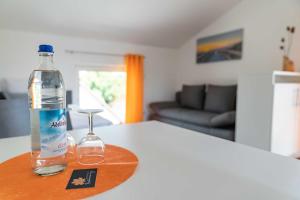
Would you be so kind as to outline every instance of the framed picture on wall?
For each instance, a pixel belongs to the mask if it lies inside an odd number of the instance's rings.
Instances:
[[[238,60],[242,58],[243,36],[243,29],[240,29],[228,32],[207,37],[201,38],[197,40],[197,44],[196,61],[198,64],[222,61],[234,60]]]

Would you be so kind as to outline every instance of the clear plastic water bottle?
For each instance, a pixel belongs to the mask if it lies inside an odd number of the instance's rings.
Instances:
[[[58,70],[54,68],[53,59],[53,47],[50,45],[40,45],[39,50],[40,64],[38,68],[31,73],[28,85],[28,90],[31,126],[31,148],[32,146],[31,161],[34,173],[44,176],[56,174],[64,170],[67,164],[66,157],[67,146],[65,104],[65,89],[63,79],[61,74]]]

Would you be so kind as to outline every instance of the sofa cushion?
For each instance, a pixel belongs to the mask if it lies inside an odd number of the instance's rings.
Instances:
[[[205,91],[205,87],[204,85],[200,85],[194,86],[183,85],[182,91],[180,97],[181,98],[180,100],[181,106],[190,108],[199,109],[203,109],[204,99]]]
[[[235,124],[236,115],[236,111],[230,111],[228,112],[227,112],[220,114],[216,116],[211,119],[211,127],[220,127],[231,126]]]
[[[191,123],[204,126],[210,126],[211,120],[214,117],[219,114],[214,113],[197,110],[188,109],[182,108],[167,108],[169,109],[164,109],[159,111],[158,113],[160,116],[173,119],[189,123]]]
[[[151,120],[155,120],[166,123],[170,124],[184,128],[196,131],[213,136],[229,140],[234,141],[235,135],[234,127],[218,128],[212,128],[204,126],[200,126],[196,124],[187,123],[182,121],[179,121],[174,119],[162,117],[157,115],[153,115],[151,118]]]
[[[235,106],[236,102],[236,93],[237,87],[236,85],[230,86],[224,86],[208,85],[205,100],[204,110],[207,111],[212,112],[216,112],[221,113],[229,111],[236,110]]]

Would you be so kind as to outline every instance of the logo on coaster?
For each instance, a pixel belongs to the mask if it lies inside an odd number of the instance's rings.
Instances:
[[[97,174],[97,170],[96,168],[94,169],[87,169],[75,170],[73,171],[70,179],[66,188],[67,189],[72,189],[85,188],[94,187],[95,185],[96,178]]]

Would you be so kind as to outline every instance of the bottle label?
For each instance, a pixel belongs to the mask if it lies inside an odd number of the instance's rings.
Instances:
[[[43,158],[49,157],[53,157],[65,154],[67,150],[66,124],[66,120],[65,109],[57,109],[55,110],[41,110],[39,114],[40,114],[40,144],[41,152],[40,157]]]

